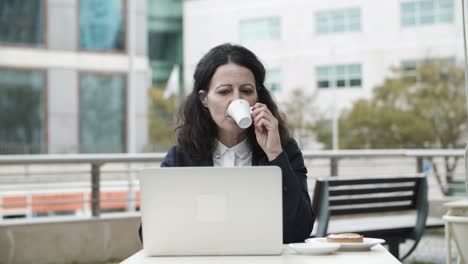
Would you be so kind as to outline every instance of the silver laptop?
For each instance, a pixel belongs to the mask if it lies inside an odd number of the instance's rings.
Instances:
[[[217,255],[277,255],[282,253],[282,180],[280,168],[271,166],[265,167],[180,167],[143,169],[139,174],[141,207],[143,231],[143,244],[145,256]]]

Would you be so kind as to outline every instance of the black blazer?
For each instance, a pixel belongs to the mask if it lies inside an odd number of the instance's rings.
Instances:
[[[280,167],[282,171],[283,191],[283,243],[288,243],[303,242],[311,233],[315,219],[315,216],[313,212],[307,186],[307,172],[301,152],[295,140],[291,139],[285,147],[280,155],[272,161],[268,161],[266,154],[262,150],[252,152],[252,166],[276,166]],[[213,166],[213,161],[212,156],[205,160],[192,160],[189,156],[179,145],[174,145],[168,152],[161,164],[161,167],[178,167]],[[141,226],[140,224],[139,233],[140,238],[142,241]]]

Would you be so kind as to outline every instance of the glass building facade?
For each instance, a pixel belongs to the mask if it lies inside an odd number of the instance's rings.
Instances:
[[[120,153],[126,151],[127,87],[126,69],[118,63],[126,52],[128,0],[77,0],[72,4],[65,4],[61,1],[33,0],[0,0],[0,53],[11,48],[13,56],[20,58],[25,54],[29,55],[27,60],[10,63],[17,58],[0,61],[0,154],[77,153]],[[179,10],[171,17],[176,17],[178,21],[166,21],[167,12],[153,5],[143,10],[154,10],[161,16],[152,25],[152,29],[158,29],[152,38],[153,47],[149,49],[153,57],[169,65],[182,62],[182,2],[178,1],[167,1],[167,10]],[[138,25],[143,31],[136,31],[137,40],[147,41],[146,14],[134,11],[137,20],[146,22]],[[65,52],[72,53],[78,57],[85,56],[87,60],[80,59],[63,64],[59,61],[52,66],[50,62],[56,60],[57,53]],[[146,46],[136,43],[139,59],[146,60]],[[146,131],[136,132],[142,139],[138,142],[140,151],[146,144]],[[104,60],[117,63],[101,68],[96,64],[102,64]],[[139,2],[135,7],[145,6],[146,0],[134,0]],[[140,83],[145,83],[147,76],[138,76]],[[145,121],[139,120],[139,125],[145,127]],[[142,107],[135,111],[146,112]],[[84,50],[92,53],[81,54]],[[142,88],[140,93],[147,94]],[[146,69],[139,70],[146,73]]]
[[[126,78],[121,75],[80,74],[80,81],[79,93],[80,101],[80,110],[79,114],[80,118],[80,153],[120,153],[125,151],[125,115],[126,105],[125,101],[126,95]]]
[[[80,0],[79,4],[80,44],[80,48],[85,50],[100,51],[125,51],[125,2],[124,0]]]
[[[0,45],[14,45],[37,46],[44,46],[44,25],[45,21],[44,12],[44,5],[45,1],[41,0],[0,0]]]
[[[43,71],[23,70],[0,69],[0,154],[40,154],[46,151],[45,133],[46,125],[46,113],[45,100],[46,96],[45,79],[45,75]]]
[[[148,51],[152,73],[152,83],[157,86],[162,87],[166,84],[173,66],[176,64],[180,65],[182,73],[183,60],[182,31],[182,0],[148,0],[147,4],[148,16]]]

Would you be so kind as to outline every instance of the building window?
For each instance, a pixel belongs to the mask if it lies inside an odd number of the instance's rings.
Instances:
[[[407,77],[414,79],[415,81],[420,80],[421,77],[419,75],[417,69],[419,67],[426,61],[422,59],[420,60],[405,60],[401,61],[401,66],[403,73],[404,76]],[[446,74],[448,71],[450,67],[454,67],[456,65],[456,61],[455,57],[444,57],[446,58],[442,58],[436,59],[436,63],[441,67],[441,75]]]
[[[44,0],[19,0],[15,1],[9,0],[0,0],[0,44],[13,45],[44,46]]]
[[[420,25],[425,25],[447,23],[454,23],[454,0],[419,0],[417,1],[406,1],[401,3],[401,23],[403,27],[410,27]]]
[[[125,0],[80,0],[79,5],[80,13],[79,18],[80,22],[80,48],[85,50],[100,51],[121,51],[125,50]]]
[[[45,133],[46,128],[45,93],[45,72],[32,71],[0,70],[0,154],[38,154],[46,152]]]
[[[281,91],[281,71],[278,69],[272,69],[267,71],[265,83],[266,88],[270,90],[272,92],[277,92]]]
[[[316,68],[316,72],[317,88],[331,88],[334,84],[336,88],[354,87],[361,87],[362,83],[362,74],[361,65],[357,64],[352,64],[348,65],[321,66]]]
[[[151,76],[153,84],[160,87],[165,85],[175,64],[183,66],[183,52],[182,37],[183,33],[182,14],[182,0],[147,0],[148,9],[147,21],[148,29],[148,52],[150,64],[152,72]]]
[[[271,17],[269,18],[265,18],[244,20],[240,21],[240,38],[241,42],[263,41],[280,40],[280,17]]]
[[[317,34],[328,34],[332,33],[353,32],[357,32],[361,31],[361,13],[359,8],[351,8],[349,9],[344,9],[338,10],[317,12],[315,15],[315,20],[316,30]]]
[[[110,75],[80,74],[80,86],[79,90],[80,100],[80,152],[85,153],[121,153],[125,151],[125,121],[126,105],[125,100],[126,88],[126,78],[121,75]]]

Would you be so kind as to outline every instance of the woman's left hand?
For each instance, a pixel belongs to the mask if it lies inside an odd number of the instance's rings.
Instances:
[[[260,103],[256,103],[252,110],[252,116],[256,137],[258,143],[265,153],[270,161],[274,159],[283,151],[282,149],[278,126],[278,121],[274,115],[270,111],[265,104]]]

